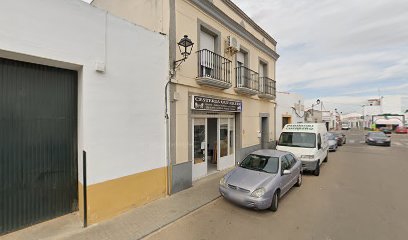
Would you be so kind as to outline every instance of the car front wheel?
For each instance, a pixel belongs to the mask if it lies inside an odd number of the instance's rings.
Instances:
[[[272,203],[270,209],[271,211],[276,212],[278,208],[279,204],[279,195],[278,191],[275,191],[275,192],[272,199]]]
[[[302,172],[300,172],[298,176],[298,177],[297,181],[295,185],[296,187],[300,187],[302,184]]]
[[[320,159],[317,163],[316,167],[313,173],[315,176],[319,176],[320,174]]]

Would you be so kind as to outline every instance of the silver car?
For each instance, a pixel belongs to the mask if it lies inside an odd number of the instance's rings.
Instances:
[[[242,206],[258,209],[269,209],[275,212],[278,208],[278,203],[280,198],[289,191],[292,186],[300,186],[302,183],[302,166],[301,161],[297,160],[295,156],[287,151],[269,150],[259,150],[250,154],[234,169],[225,175],[220,181],[219,191],[223,197]]]
[[[328,133],[328,137],[329,151],[335,151],[333,152],[337,151],[338,146],[337,144],[338,142],[336,138],[336,135],[332,133]]]

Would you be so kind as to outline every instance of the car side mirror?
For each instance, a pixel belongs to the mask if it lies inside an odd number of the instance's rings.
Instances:
[[[283,175],[290,175],[291,173],[291,171],[289,170],[284,170],[283,173]]]

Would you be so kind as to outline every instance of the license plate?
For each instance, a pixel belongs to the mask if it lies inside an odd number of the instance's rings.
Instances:
[[[241,194],[237,193],[233,193],[229,195],[231,196],[230,197],[238,201],[243,201],[244,200],[244,196]]]
[[[383,141],[379,141],[376,143],[385,143]]]

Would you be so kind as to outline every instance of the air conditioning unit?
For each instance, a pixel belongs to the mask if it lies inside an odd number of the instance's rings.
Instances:
[[[228,52],[232,54],[234,54],[240,50],[240,45],[236,38],[231,36],[228,36],[226,44],[227,45],[226,50]]]

